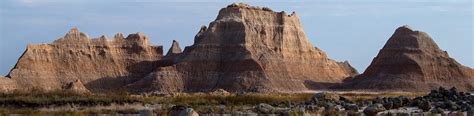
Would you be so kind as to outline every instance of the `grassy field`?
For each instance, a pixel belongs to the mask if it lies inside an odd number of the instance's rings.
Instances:
[[[171,96],[160,96],[138,95],[133,95],[125,93],[117,94],[78,94],[58,91],[60,92],[50,92],[46,93],[42,92],[24,93],[20,93],[0,94],[0,112],[15,113],[25,113],[32,114],[37,113],[41,110],[64,106],[88,107],[107,106],[115,105],[136,104],[144,106],[150,104],[161,104],[161,112],[165,112],[173,106],[178,105],[189,106],[193,108],[197,111],[202,111],[209,110],[209,106],[214,106],[225,105],[227,109],[225,110],[233,111],[242,109],[244,107],[251,107],[260,103],[265,103],[277,106],[285,107],[294,104],[298,104],[310,100],[314,93],[257,93],[222,95],[200,93],[182,94],[178,94]],[[356,102],[377,97],[392,97],[401,96],[414,97],[424,95],[426,93],[398,93],[394,92],[390,93],[367,93],[335,92],[339,95]],[[138,113],[133,107],[129,109],[112,110],[108,109],[92,110],[83,110],[87,113],[113,113]],[[64,113],[73,113],[77,112],[77,107],[76,110],[68,111],[60,111]]]

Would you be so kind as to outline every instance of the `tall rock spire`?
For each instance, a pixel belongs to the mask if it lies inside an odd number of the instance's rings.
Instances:
[[[178,54],[180,54],[182,51],[180,47],[178,42],[175,40],[173,40],[172,44],[167,53],[166,56],[170,56]]]

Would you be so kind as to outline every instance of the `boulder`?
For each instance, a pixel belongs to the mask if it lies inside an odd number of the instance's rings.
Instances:
[[[348,111],[357,112],[359,111],[359,107],[355,104],[346,104],[348,105],[344,105],[344,109]]]
[[[374,116],[378,113],[386,110],[382,104],[373,104],[369,106],[363,110],[364,113],[369,116]]]
[[[179,113],[179,116],[199,116],[199,114],[195,111],[193,111],[195,110],[191,108],[187,108],[183,110]]]
[[[65,90],[76,93],[82,93],[82,94],[86,93],[90,93],[90,92],[83,84],[80,80],[76,80],[74,81],[73,81],[65,85],[63,88]]]
[[[422,100],[420,104],[419,102],[418,108],[422,109],[424,112],[425,112],[429,111],[432,107],[430,102],[425,100],[423,100],[423,102]]]
[[[182,112],[188,108],[186,106],[178,105],[176,106],[170,107],[172,108],[168,111],[168,115],[171,116],[179,116],[181,113]]]
[[[436,114],[444,114],[444,110],[440,108],[435,108],[433,109],[429,112]]]
[[[261,103],[254,107],[255,111],[256,111],[263,114],[267,114],[274,113],[274,112],[276,109],[276,108],[268,104],[262,103]]]

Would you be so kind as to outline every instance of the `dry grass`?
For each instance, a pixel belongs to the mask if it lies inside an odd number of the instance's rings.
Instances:
[[[261,103],[270,103],[268,104],[275,103],[290,102],[294,103],[303,102],[308,100],[311,98],[312,94],[307,93],[289,94],[272,94],[252,93],[248,93],[250,94],[236,95],[230,95],[224,96],[220,95],[198,94],[194,94],[172,97],[171,96],[172,101],[170,103],[182,104],[195,105],[204,105],[215,104],[236,105],[253,105]]]
[[[355,102],[359,102],[364,100],[373,99],[377,97],[393,97],[404,96],[410,98],[415,98],[415,97],[427,95],[427,93],[421,92],[386,92],[376,93],[372,93],[366,92],[368,93],[354,92],[349,92],[345,93],[338,93],[339,95],[344,97],[350,100]]]
[[[189,106],[200,112],[204,112],[210,109],[217,110],[215,106],[222,105],[226,106],[226,111],[240,111],[246,107],[251,107],[257,104],[264,103],[286,107],[290,104],[299,104],[310,100],[314,93],[251,93],[239,95],[234,94],[230,95],[215,95],[202,93],[186,94],[181,94],[174,96],[148,96],[140,95],[118,94],[78,94],[63,92],[52,92],[46,93],[35,92],[31,93],[22,93],[0,94],[0,112],[17,112],[31,114],[38,113],[38,108],[47,108],[53,106],[61,106],[73,104],[77,106],[86,107],[91,107],[99,105],[106,106],[112,104],[162,104],[163,108],[158,110],[165,112],[173,106],[176,105],[180,105]],[[357,102],[378,97],[389,97],[406,96],[411,98],[424,95],[427,93],[410,93],[396,92],[382,93],[342,92],[333,92],[348,99]],[[105,111],[99,110],[98,112],[112,113],[115,112],[130,112],[133,110],[127,111]],[[75,113],[66,111],[62,113]],[[87,111],[84,113],[95,113],[93,112]]]

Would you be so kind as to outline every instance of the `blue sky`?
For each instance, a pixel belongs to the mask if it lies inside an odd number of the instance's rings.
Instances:
[[[267,6],[276,11],[296,12],[300,17],[307,36],[313,44],[326,52],[330,58],[340,61],[348,60],[359,72],[363,72],[397,27],[407,24],[415,29],[427,32],[438,44],[443,49],[448,51],[449,55],[462,64],[470,67],[474,67],[473,6],[472,0],[388,0],[384,1],[378,0],[360,0],[356,1],[338,0],[319,0],[283,1],[257,0],[253,1],[207,0],[203,1],[185,0],[64,0],[0,0],[0,75],[6,75],[15,63],[28,44],[48,43],[62,36],[72,27],[78,27],[80,31],[88,33],[90,37],[98,37],[103,34],[111,37],[118,32],[128,34],[136,32],[143,32],[150,37],[153,44],[164,46],[166,52],[173,39],[179,41],[182,46],[192,45],[194,36],[202,25],[207,25],[214,20],[220,8],[224,7],[234,2],[244,2],[257,6]]]

